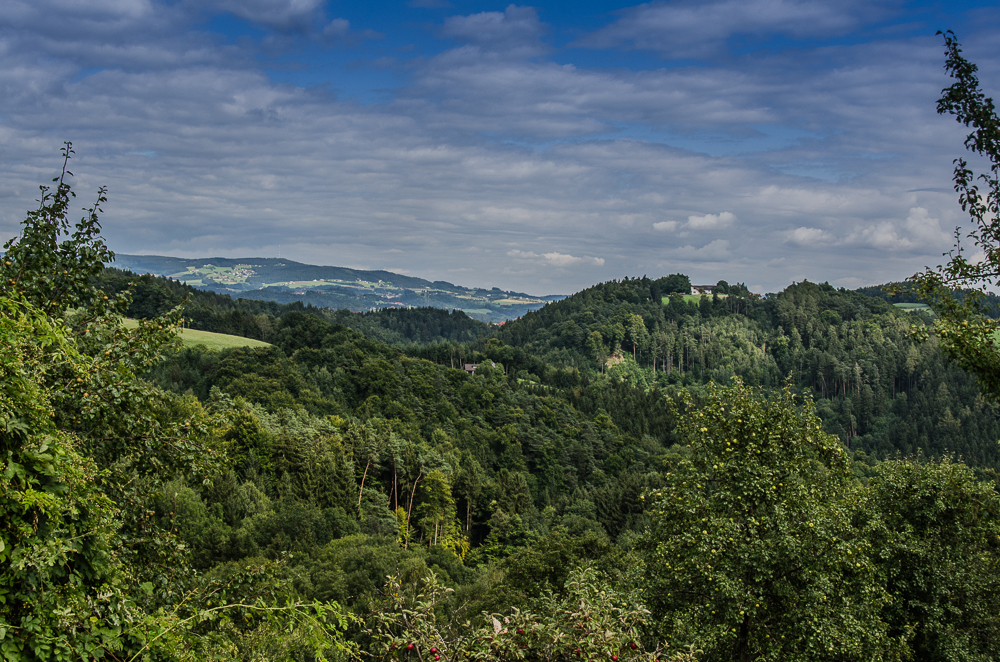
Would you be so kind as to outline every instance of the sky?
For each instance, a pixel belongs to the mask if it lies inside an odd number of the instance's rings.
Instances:
[[[307,263],[387,270],[469,286],[498,287],[537,294],[567,294],[612,279],[685,273],[696,283],[743,282],[757,292],[777,291],[805,279],[849,288],[898,280],[940,262],[964,220],[951,184],[952,159],[963,155],[964,128],[936,111],[936,99],[948,84],[939,30],[954,30],[988,94],[1000,92],[1000,11],[994,2],[839,0],[672,0],[642,4],[604,0],[552,1],[529,5],[453,0],[339,2],[318,0],[6,0],[0,4],[0,240],[10,239],[59,167],[62,141],[73,141],[72,180],[81,208],[107,185],[102,231],[113,251],[188,257],[279,256]]]

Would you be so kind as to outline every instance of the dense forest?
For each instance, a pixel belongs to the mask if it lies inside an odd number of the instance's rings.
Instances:
[[[114,260],[99,234],[99,201],[75,227],[66,220],[71,193],[66,172],[6,248],[0,267],[0,459],[0,651],[11,660],[435,660],[993,660],[1000,654],[1000,497],[991,478],[998,466],[997,411],[972,378],[946,362],[933,336],[913,335],[928,319],[905,314],[879,298],[803,281],[765,298],[720,281],[715,295],[691,299],[685,275],[606,282],[499,327],[435,308],[361,313],[231,298],[106,268]],[[220,350],[181,346],[174,337],[180,325],[258,338],[271,346]]]
[[[405,355],[453,367],[486,360],[498,362],[521,383],[535,383],[565,391],[574,405],[588,411],[610,391],[628,393],[615,398],[639,398],[640,406],[615,401],[616,423],[626,429],[646,430],[646,395],[670,387],[696,387],[712,381],[725,384],[735,375],[750,384],[774,389],[790,377],[798,393],[812,395],[826,430],[838,436],[846,446],[883,460],[898,453],[939,457],[952,453],[980,469],[1000,469],[1000,421],[995,404],[982,396],[974,378],[947,361],[933,339],[918,340],[911,331],[928,319],[889,306],[881,288],[855,292],[807,282],[797,283],[776,294],[753,296],[741,285],[720,284],[715,295],[688,301],[678,293],[691,291],[687,276],[629,279],[599,284],[500,327],[480,323],[459,312],[428,308],[359,313],[238,299],[200,291],[162,278],[134,277],[107,268],[97,282],[108,292],[121,292],[134,282],[129,316],[143,318],[162,314],[186,300],[184,315],[191,327],[264,340],[282,349],[293,363],[299,347],[319,348],[332,325],[354,330]],[[205,397],[205,373],[194,367],[199,377],[176,378],[183,366],[170,367],[171,379],[159,383],[175,391],[183,386]],[[294,312],[313,318],[307,330],[288,331]]]

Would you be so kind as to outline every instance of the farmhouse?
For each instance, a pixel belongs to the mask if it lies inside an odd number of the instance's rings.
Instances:
[[[718,285],[691,285],[691,295],[703,295],[712,294]]]

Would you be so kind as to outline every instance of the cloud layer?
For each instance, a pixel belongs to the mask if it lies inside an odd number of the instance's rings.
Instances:
[[[577,27],[554,10],[510,5],[465,15],[441,2],[414,2],[396,22],[345,14],[319,0],[211,2],[11,0],[0,7],[0,239],[10,237],[57,166],[60,142],[74,140],[76,187],[83,201],[102,183],[110,187],[103,228],[115,250],[180,255],[277,255],[314,263],[397,270],[434,279],[544,293],[569,292],[609,278],[685,272],[698,282],[741,281],[768,291],[805,278],[847,285],[900,279],[939,259],[962,216],[950,188],[951,159],[961,154],[962,128],[933,110],[943,85],[941,45],[904,4],[804,2],[785,0],[650,3],[599,17],[597,26]],[[998,12],[979,9],[962,38],[989,91],[1000,87],[1000,59],[989,47]]]

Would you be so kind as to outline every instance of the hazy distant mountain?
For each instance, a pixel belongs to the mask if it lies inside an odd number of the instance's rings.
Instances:
[[[426,306],[449,309],[460,309],[470,316],[484,321],[497,322],[515,318],[542,307],[546,302],[562,299],[562,295],[534,296],[518,292],[458,286],[445,281],[432,281],[385,271],[365,271],[341,267],[310,265],[279,258],[179,258],[162,256],[117,254],[114,266],[138,273],[147,273],[179,280],[195,287],[244,298],[272,300],[284,303],[298,300],[318,306],[362,311],[382,308]]]

